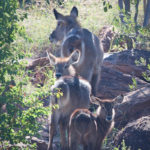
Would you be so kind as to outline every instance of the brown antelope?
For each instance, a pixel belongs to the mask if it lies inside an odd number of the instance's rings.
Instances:
[[[103,51],[101,47],[101,43],[99,41],[98,37],[96,36],[88,30],[81,27],[77,21],[78,11],[76,7],[73,7],[70,13],[70,15],[63,15],[60,13],[55,9],[54,10],[54,14],[57,21],[57,26],[55,30],[51,33],[50,38],[49,38],[51,42],[56,42],[61,41],[61,57],[66,57],[70,55],[74,49],[79,49],[81,53],[80,61],[75,65],[74,66],[77,73],[85,79],[89,81],[91,83],[92,87],[92,92],[95,96],[96,94],[98,85],[100,78],[101,71],[101,67],[103,60]]]
[[[101,100],[98,98],[93,98],[96,99],[96,104],[97,102],[99,106],[97,109],[96,114],[95,114],[91,112],[87,109],[76,109],[71,115],[69,125],[69,150],[77,150],[77,145],[81,144],[82,145],[84,150],[101,150],[102,143],[104,139],[111,131],[114,125],[114,120],[115,112],[113,107],[114,103],[117,99],[117,102],[119,99],[117,98],[112,101],[113,100]]]
[[[56,131],[57,125],[59,125],[60,131],[61,142],[61,146],[62,150],[67,150],[68,148],[68,139],[66,139],[66,133],[69,122],[69,119],[72,112],[77,108],[88,108],[90,101],[91,87],[88,81],[87,81],[76,76],[73,75],[75,75],[75,71],[73,67],[73,64],[78,63],[80,55],[80,51],[74,51],[69,57],[63,58],[58,58],[51,54],[49,54],[50,62],[55,66],[56,76],[57,79],[51,89],[52,93],[54,93],[58,92],[56,91],[60,89],[63,94],[64,95],[59,98],[57,98],[55,94],[53,94],[50,98],[50,105],[58,104],[59,105],[59,109],[54,109],[52,110],[52,114],[50,116],[50,124],[49,141],[48,150],[52,150],[52,144],[54,135]],[[67,75],[69,76],[64,76]]]

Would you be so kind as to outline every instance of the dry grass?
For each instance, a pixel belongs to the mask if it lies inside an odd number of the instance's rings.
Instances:
[[[103,26],[111,24],[113,19],[113,14],[118,12],[115,6],[115,4],[113,1],[113,10],[114,11],[110,10],[106,13],[104,12],[103,7],[102,1],[98,0],[86,0],[82,2],[76,1],[68,1],[64,3],[61,7],[54,3],[50,5],[46,4],[44,0],[43,0],[39,6],[35,5],[31,7],[27,10],[26,11],[28,14],[28,18],[21,22],[19,23],[25,27],[28,37],[32,39],[32,42],[26,41],[20,38],[17,39],[17,42],[20,47],[20,49],[27,53],[31,53],[33,58],[34,57],[45,51],[45,48],[50,46],[49,37],[50,34],[54,29],[56,25],[56,21],[53,14],[53,8],[55,8],[60,12],[64,14],[69,14],[72,7],[75,6],[79,9],[79,14],[78,21],[81,23],[82,27],[86,28],[95,33],[96,35]],[[23,12],[26,10],[20,10]]]
[[[25,26],[26,32],[28,36],[32,39],[32,42],[26,41],[21,38],[16,39],[18,44],[20,48],[20,49],[27,53],[31,53],[33,57],[37,56],[40,54],[45,52],[45,49],[51,45],[49,38],[50,33],[53,31],[56,25],[56,21],[53,14],[53,8],[55,8],[60,12],[64,14],[69,14],[72,7],[75,6],[78,8],[79,12],[78,21],[80,22],[81,26],[88,29],[94,33],[98,35],[98,34],[100,30],[103,26],[111,25],[113,21],[115,16],[118,16],[118,11],[117,2],[113,1],[111,1],[113,8],[109,10],[106,12],[104,12],[103,7],[103,1],[101,0],[83,0],[85,1],[78,0],[70,1],[65,0],[64,4],[60,6],[57,5],[59,4],[53,3],[51,1],[50,5],[46,4],[44,0],[39,0],[41,3],[37,5],[30,6],[27,10],[21,10],[23,13],[24,11],[28,13],[28,18],[26,19],[22,22],[20,22],[20,24]],[[143,7],[142,2],[140,2],[139,9],[139,13],[138,22],[142,23],[143,19]],[[132,9],[132,16],[134,13],[135,9],[132,4],[131,11]]]

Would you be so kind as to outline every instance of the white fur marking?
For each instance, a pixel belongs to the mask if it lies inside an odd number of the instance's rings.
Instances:
[[[81,37],[81,36],[77,34],[71,34],[67,36],[66,36],[64,40],[65,41],[71,37],[77,37],[79,40]]]
[[[60,22],[65,23],[65,21],[61,19],[60,19],[56,22]]]
[[[101,111],[101,107],[100,104],[96,112],[97,115],[100,115]]]
[[[69,75],[74,76],[75,76],[76,72],[73,66],[71,64],[68,69],[69,73]]]
[[[92,37],[93,45],[95,45],[95,41],[94,38],[95,40],[94,34],[90,33],[92,34]]]
[[[79,61],[76,65],[76,66],[80,66],[82,63],[83,65],[83,63],[85,56],[85,44],[82,40],[81,47],[81,55]]]
[[[54,85],[51,87],[51,91],[53,91],[56,87],[57,89],[59,85],[64,82],[63,79],[59,78],[61,79],[56,80]]]
[[[98,129],[97,122],[94,120],[95,128],[96,126],[96,132]]]
[[[88,89],[91,93],[91,86],[89,82],[85,80],[80,79],[80,83],[88,88]]]
[[[112,116],[112,120],[114,120],[115,114],[115,110],[113,108]]]
[[[63,41],[62,44],[61,48],[62,46],[61,51],[61,57],[64,57],[62,47],[63,49],[63,46],[66,41],[67,40],[72,37],[77,37],[79,40],[81,37],[81,36],[77,34],[71,34],[67,36],[66,36]]]

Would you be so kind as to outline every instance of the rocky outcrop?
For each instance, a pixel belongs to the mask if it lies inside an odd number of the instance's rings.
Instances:
[[[135,61],[139,61],[142,58],[146,59],[145,60],[145,65],[150,64],[149,55],[150,57],[150,51],[140,50],[136,50],[137,49],[133,50],[127,50],[119,52],[113,53],[109,53],[105,54],[104,63],[103,65],[106,67],[119,71],[123,73],[131,75],[143,79],[142,72],[146,71],[147,69],[147,67],[142,65],[143,64],[136,64]]]
[[[142,72],[146,72],[148,71],[147,67],[140,64],[138,65],[136,65],[135,61],[138,60],[140,60],[141,57],[145,59],[145,65],[149,64],[150,63],[149,59],[150,53],[149,51],[139,50],[127,50],[123,51],[115,53],[105,53],[104,58],[104,60],[101,73],[101,80],[99,86],[99,91],[97,96],[103,99],[103,98],[107,98],[111,99],[114,98],[120,94],[123,94],[127,92],[130,92],[129,84],[130,84],[134,83],[132,81],[133,76],[135,78],[137,82],[137,87],[135,88],[140,88],[144,86],[147,84],[143,79]]]
[[[121,147],[118,149],[122,150],[121,142],[124,140],[125,141],[125,145],[128,147],[130,147],[130,150],[139,150],[137,149],[146,150],[150,150],[150,114],[149,116],[145,116],[133,121],[133,122],[128,123],[118,134],[115,139],[115,144],[118,148],[119,145]]]
[[[36,149],[39,150],[47,150],[48,144],[47,142],[46,144],[46,141],[38,139],[39,138],[33,137],[31,141],[32,143],[36,143],[37,147]]]
[[[129,84],[133,84],[132,81],[132,76],[127,74],[125,74],[112,68],[108,67],[107,68],[104,64],[102,67],[101,80],[99,84],[98,92],[97,96],[101,98],[102,99],[112,99],[121,94],[123,94],[127,92],[130,92]],[[135,88],[139,88],[145,86],[146,82],[138,78],[136,78],[137,83],[137,87]]]
[[[122,103],[116,105],[115,110],[116,110],[115,123],[115,128],[121,130],[117,135],[115,140],[115,144],[117,147],[120,146],[120,150],[122,150],[121,143],[124,139],[126,147],[130,147],[130,150],[138,150],[139,147],[142,150],[150,150],[150,93],[150,85],[147,81],[143,80],[142,72],[148,72],[147,65],[150,64],[149,58],[150,52],[142,50],[128,50],[124,51],[115,53],[109,53],[105,54],[105,57],[102,69],[102,76],[101,81],[99,85],[99,92],[98,96],[102,98],[113,98],[120,94],[124,94],[124,98]],[[134,91],[130,91],[129,84],[132,84],[132,77],[136,79],[137,83],[137,87]],[[145,58],[145,67],[141,64],[136,65],[135,61],[140,59]]]
[[[119,129],[123,128],[126,124],[143,116],[150,115],[150,84],[147,85],[137,90],[127,93],[124,97],[123,102],[116,105],[115,109],[116,113],[115,120],[115,127],[119,128]]]
[[[122,104],[117,104],[115,108],[116,112],[115,123],[116,121],[115,127],[119,129],[119,130],[123,128],[116,137],[115,144],[119,146],[123,138],[127,146],[133,146],[131,150],[138,150],[134,147],[133,145],[138,145],[140,149],[142,145],[145,141],[149,142],[149,131],[148,124],[150,120],[148,115],[150,115],[150,84],[143,80],[142,73],[143,71],[147,71],[147,67],[140,64],[138,66],[135,64],[135,60],[139,60],[142,56],[146,60],[145,65],[149,63],[150,52],[142,50],[126,50],[121,52],[111,53],[105,53],[103,67],[102,65],[101,80],[99,86],[98,92],[97,96],[103,99],[112,99],[121,94],[124,94],[124,98]],[[43,76],[44,70],[44,66],[48,64],[48,58],[43,58],[45,59],[40,58],[41,63],[36,60],[31,63],[27,68],[33,70],[34,79],[33,81],[37,82],[42,81],[41,85],[45,79]],[[48,141],[48,129],[45,133],[41,131],[41,135],[43,135],[44,139],[40,139],[44,141],[35,140],[39,148],[44,150]],[[135,77],[137,84],[136,89],[131,92],[128,84],[132,84],[132,78]],[[59,145],[59,140],[54,141],[54,149],[59,149],[57,145]],[[43,68],[43,70],[37,71],[36,66]],[[145,144],[145,149],[141,150],[150,150],[150,146],[149,149],[146,149],[148,144]],[[145,120],[144,116],[148,116]],[[146,127],[148,130],[144,131]],[[45,107],[47,104],[45,102]],[[142,138],[143,135],[143,140]]]
[[[123,129],[116,135],[115,142],[116,147],[120,146],[120,150],[122,150],[121,147],[121,143],[124,139],[126,147],[130,147],[130,150],[139,150],[137,149],[146,150],[150,150],[150,84],[148,84],[143,87],[137,90],[130,92],[125,95],[122,103],[118,103],[115,108],[116,113],[115,120],[115,127],[119,129]]]

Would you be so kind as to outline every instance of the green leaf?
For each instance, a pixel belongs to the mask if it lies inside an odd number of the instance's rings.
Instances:
[[[104,12],[107,12],[107,7],[104,7]]]
[[[5,12],[4,14],[3,12],[4,17],[10,18],[9,17],[11,16],[9,14]]]
[[[112,5],[110,3],[109,5],[109,9],[112,9]]]
[[[150,64],[147,65],[148,70],[150,70]]]
[[[103,1],[103,6],[107,5],[106,4],[106,1]]]

